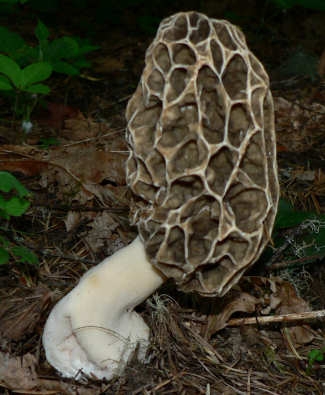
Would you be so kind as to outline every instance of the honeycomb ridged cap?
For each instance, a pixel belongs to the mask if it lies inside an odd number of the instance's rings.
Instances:
[[[226,21],[211,19],[197,12],[183,12],[162,20],[155,38],[146,53],[145,65],[139,85],[129,102],[126,113],[127,123],[126,136],[130,152],[127,164],[127,182],[135,196],[132,205],[132,220],[137,226],[148,257],[153,265],[166,276],[174,279],[181,290],[188,292],[195,291],[206,296],[224,295],[239,279],[247,268],[257,260],[270,238],[277,207],[279,192],[277,175],[273,101],[269,86],[269,80],[263,66],[247,47],[246,40],[240,29]]]

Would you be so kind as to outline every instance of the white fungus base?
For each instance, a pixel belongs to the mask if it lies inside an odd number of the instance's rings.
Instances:
[[[163,283],[165,279],[151,265],[147,260],[143,245],[138,237],[131,244],[117,252],[87,272],[81,279],[78,285],[54,307],[46,323],[43,335],[43,343],[48,362],[54,367],[65,377],[73,377],[78,380],[85,375],[100,379],[104,378],[109,380],[114,376],[122,374],[126,364],[138,345],[138,360],[144,359],[149,339],[149,328],[138,314],[133,311],[134,307],[143,301]]]

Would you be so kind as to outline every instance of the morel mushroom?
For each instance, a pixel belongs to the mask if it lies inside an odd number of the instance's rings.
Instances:
[[[139,343],[138,357],[143,360],[149,336],[149,329],[139,315],[132,310],[167,279],[172,277],[180,289],[187,292],[195,291],[204,296],[223,296],[239,279],[245,270],[257,260],[270,237],[277,206],[279,190],[277,177],[273,106],[268,77],[262,65],[248,49],[243,33],[229,22],[211,19],[194,11],[174,15],[162,21],[155,39],[147,50],[145,67],[139,84],[127,107],[127,138],[130,154],[127,164],[127,182],[134,194],[132,205],[132,218],[140,233],[135,241],[88,272],[71,292],[59,302],[52,312],[46,325],[43,340],[48,361],[65,376],[80,378],[81,373],[107,379],[122,373],[127,362]]]

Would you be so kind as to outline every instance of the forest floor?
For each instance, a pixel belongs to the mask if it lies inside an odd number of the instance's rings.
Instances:
[[[74,287],[83,273],[132,240],[137,231],[129,225],[129,192],[125,182],[125,162],[128,154],[125,139],[125,107],[136,87],[143,67],[145,51],[153,36],[142,32],[126,34],[123,25],[131,17],[124,15],[121,25],[97,36],[100,49],[90,56],[93,66],[78,77],[54,76],[51,81],[51,93],[32,115],[33,129],[27,136],[20,130],[20,121],[13,118],[5,99],[0,98],[0,170],[11,171],[32,194],[32,203],[25,216],[11,219],[8,233],[10,240],[29,248],[38,256],[39,265],[31,265],[15,262],[0,267],[0,393],[9,394],[187,394],[325,394],[325,332],[324,319],[305,319],[282,323],[277,322],[263,323],[263,314],[274,317],[287,313],[325,310],[325,241],[311,257],[299,252],[324,225],[325,192],[325,14],[297,10],[275,20],[260,22],[260,30],[243,26],[250,46],[266,66],[271,78],[271,87],[275,102],[279,173],[282,198],[294,205],[296,212],[306,211],[315,213],[315,220],[308,226],[283,227],[278,233],[282,248],[274,246],[224,299],[210,299],[179,293],[172,282],[167,283],[137,309],[151,328],[151,341],[146,364],[131,360],[124,375],[109,382],[86,379],[82,382],[61,378],[46,361],[41,341],[41,336],[47,316],[56,302]],[[69,31],[69,20],[63,16],[56,33]],[[31,30],[27,17],[22,23],[21,30]],[[254,317],[252,324],[233,319]],[[278,298],[277,308],[270,304],[271,298]],[[313,349],[318,352],[316,361],[310,353]]]

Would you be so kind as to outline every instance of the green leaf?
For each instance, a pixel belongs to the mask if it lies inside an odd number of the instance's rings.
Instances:
[[[77,56],[81,56],[98,49],[100,49],[100,46],[90,44],[89,39],[83,39],[79,37],[73,37],[73,38],[76,42],[78,45],[78,52]]]
[[[27,263],[31,264],[36,265],[39,263],[38,258],[32,251],[25,247],[21,246],[15,246],[13,247],[12,247],[11,251],[15,256],[19,257],[19,262],[23,263]]]
[[[291,0],[273,0],[273,1],[276,5],[282,9],[284,9],[291,8],[293,5],[294,0],[293,1]]]
[[[1,246],[5,248],[8,247],[9,243],[8,239],[5,237],[1,235],[0,236],[0,242]]]
[[[23,39],[18,33],[10,31],[6,27],[0,26],[0,52],[1,52],[12,55],[15,52],[19,50],[26,45],[26,43]]]
[[[100,46],[91,45],[89,44],[85,44],[87,45],[79,46],[78,56],[79,54],[79,56],[87,54],[90,52],[100,49]]]
[[[308,359],[310,364],[313,364],[314,361],[321,362],[324,360],[324,354],[322,350],[316,349],[312,349],[308,354]]]
[[[55,62],[53,65],[53,70],[56,72],[64,74],[73,76],[78,75],[80,74],[80,70],[68,63],[63,61],[58,61],[60,62]]]
[[[6,77],[2,75],[0,75],[0,90],[4,90],[8,91],[9,90],[13,90],[13,86],[12,85]]]
[[[52,72],[52,67],[49,63],[45,62],[39,62],[30,65],[26,67],[22,70],[22,77],[21,88],[24,88],[37,82],[39,82],[48,79]]]
[[[325,5],[324,0],[298,0],[297,3],[302,6],[306,8],[318,10],[325,11]]]
[[[20,3],[23,4],[25,3],[29,0],[0,0],[0,5],[1,3],[12,4]]]
[[[42,13],[49,14],[56,12],[58,10],[59,4],[58,0],[45,0],[47,1],[41,0],[30,0],[29,2],[32,9],[38,13]]]
[[[43,84],[33,84],[35,85],[31,85],[25,88],[24,87],[24,91],[37,94],[46,94],[50,93],[51,90],[47,85]]]
[[[18,197],[15,196],[6,201],[4,209],[7,214],[11,216],[16,216],[14,217],[20,216],[25,213],[29,206],[30,206],[30,202],[25,199],[22,199]]]
[[[325,9],[325,5],[324,0],[273,0],[273,1],[276,5],[282,9],[288,9],[298,5],[303,7],[305,8],[319,10],[324,11]]]
[[[0,247],[0,265],[5,264],[7,264],[9,260],[10,256],[9,254],[4,248]]]
[[[0,193],[0,217],[1,217],[6,220],[9,220],[10,218],[10,217],[6,211],[6,201],[2,195]]]
[[[20,66],[22,68],[34,62],[39,61],[39,48],[37,47],[33,47],[26,45],[25,46],[11,54],[11,58],[15,60]]]
[[[84,58],[76,58],[78,59],[73,59],[73,66],[78,69],[84,68],[88,68],[91,67],[91,62]]]
[[[0,190],[6,193],[7,193],[13,190],[16,190],[18,194],[21,198],[26,196],[30,194],[28,190],[18,181],[16,177],[15,177],[11,174],[5,171],[0,171]]]
[[[298,76],[309,77],[313,82],[317,77],[318,74],[317,69],[318,59],[316,56],[306,53],[303,49],[298,49],[293,53],[286,59],[284,59],[281,65],[278,70],[282,75],[288,77],[296,75]]]
[[[0,217],[6,220],[9,220],[10,218],[10,217],[0,206]]]
[[[45,24],[43,24],[41,20],[38,20],[38,23],[35,29],[35,34],[39,42],[41,43],[47,40],[49,36],[49,31]]]
[[[62,59],[69,59],[74,57],[78,55],[79,46],[77,42],[73,38],[69,37],[63,37],[52,41],[49,45],[48,52],[47,57],[48,55],[48,59],[45,60],[49,60],[52,64]]]
[[[157,30],[157,26],[158,26],[160,21],[159,18],[149,15],[144,15],[139,17],[138,16],[138,21],[137,21],[140,28],[142,30],[146,33],[152,34],[153,33]]]
[[[52,146],[56,146],[60,145],[60,141],[55,137],[49,137],[47,138],[43,137],[45,138],[40,138],[39,143],[40,148],[45,149],[47,149]]]
[[[287,201],[283,199],[280,199],[278,209],[277,216],[275,222],[275,229],[288,228],[292,227],[297,226],[307,219],[311,219],[317,217],[315,213],[300,211],[295,210],[291,204]]]
[[[14,60],[7,56],[0,54],[0,73],[2,73],[6,76],[13,82],[16,87],[19,87],[21,83],[22,73],[22,72],[19,66]]]

